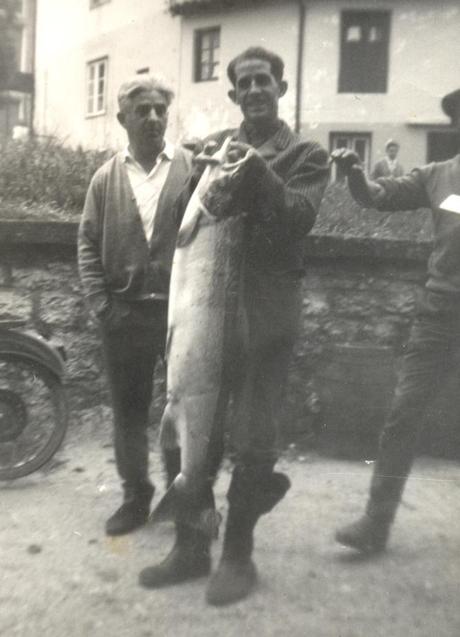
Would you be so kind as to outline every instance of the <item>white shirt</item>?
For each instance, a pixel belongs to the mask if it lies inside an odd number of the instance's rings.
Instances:
[[[393,159],[390,159],[387,155],[386,159],[390,172],[393,173],[398,163],[398,162],[397,158]]]
[[[145,235],[149,244],[153,235],[155,218],[160,195],[168,175],[174,155],[174,145],[165,140],[165,146],[158,156],[152,169],[148,175],[143,168],[134,158],[127,147],[122,153],[128,176],[138,208],[142,222]]]

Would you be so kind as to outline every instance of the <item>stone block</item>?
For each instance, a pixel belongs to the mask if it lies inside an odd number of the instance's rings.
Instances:
[[[81,297],[75,295],[71,295],[57,291],[48,292],[48,290],[40,293],[39,317],[48,325],[62,327],[69,329],[78,325],[83,313],[83,301]]]

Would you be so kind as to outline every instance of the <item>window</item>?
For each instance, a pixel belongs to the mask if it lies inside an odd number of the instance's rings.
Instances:
[[[460,134],[454,130],[447,131],[432,131],[427,133],[427,162],[435,162],[444,161],[453,157],[460,152]]]
[[[347,148],[357,153],[366,171],[369,171],[370,165],[371,133],[337,132],[330,133],[330,148],[331,152],[339,148]],[[333,166],[333,180],[337,181],[342,180],[344,176],[335,163]]]
[[[104,58],[95,61],[89,62],[87,66],[87,115],[96,115],[104,113],[105,110],[108,59]]]
[[[93,9],[98,7],[106,3],[110,2],[110,0],[90,0],[90,9]]]
[[[220,27],[211,28],[195,31],[194,82],[209,81],[218,79],[218,69],[220,61]]]
[[[389,12],[371,11],[343,11],[342,15],[341,32],[341,50],[339,80],[339,93],[383,93],[387,92],[388,68],[388,57],[390,22],[390,16]]]

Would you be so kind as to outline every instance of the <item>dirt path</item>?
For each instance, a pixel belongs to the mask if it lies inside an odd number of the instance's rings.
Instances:
[[[102,533],[105,519],[119,503],[120,491],[108,442],[107,413],[98,416],[94,411],[82,414],[79,427],[74,426],[65,447],[48,470],[13,483],[0,484],[0,628],[1,636],[46,637],[242,637],[246,635],[304,637],[457,637],[460,633],[459,589],[460,579],[460,464],[421,458],[408,487],[387,556],[368,563],[332,542],[333,528],[361,511],[368,484],[370,465],[324,459],[314,454],[282,460],[281,465],[294,482],[287,498],[257,526],[255,558],[260,572],[260,587],[250,599],[223,610],[207,607],[204,600],[205,580],[155,592],[143,591],[137,584],[137,572],[144,566],[155,562],[170,548],[173,529],[167,524],[153,531],[146,528],[122,539],[110,540]],[[224,469],[217,485],[218,506],[225,512],[225,496],[230,473]],[[158,456],[152,453],[152,471],[157,484],[162,486]],[[213,550],[217,561],[221,539]]]

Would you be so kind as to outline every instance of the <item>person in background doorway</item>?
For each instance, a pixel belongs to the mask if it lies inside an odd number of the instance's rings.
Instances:
[[[398,155],[400,147],[398,142],[390,138],[385,146],[386,157],[376,163],[372,172],[371,177],[374,181],[375,180],[381,177],[401,177],[404,173],[404,169],[398,159]]]

